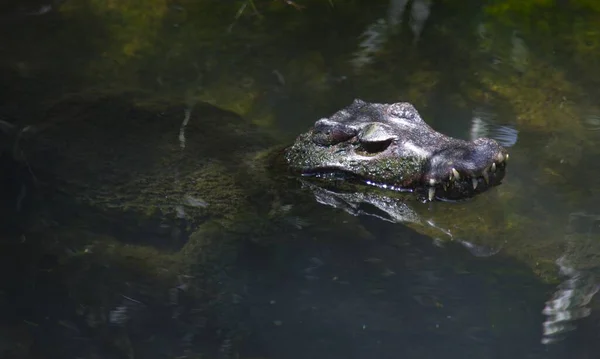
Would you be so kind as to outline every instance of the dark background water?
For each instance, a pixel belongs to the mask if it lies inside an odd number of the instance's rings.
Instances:
[[[326,117],[357,98],[377,102],[411,101],[429,124],[442,133],[465,139],[493,137],[508,148],[512,158],[505,183],[471,206],[455,211],[441,205],[429,210],[457,234],[449,241],[421,229],[366,216],[357,216],[317,203],[311,196],[297,197],[285,226],[278,226],[266,194],[252,196],[255,217],[234,216],[235,228],[215,227],[202,232],[201,250],[189,245],[179,252],[150,239],[156,230],[144,227],[129,213],[114,225],[97,212],[71,202],[37,194],[26,158],[27,142],[16,142],[14,131],[4,130],[1,144],[0,357],[7,358],[427,358],[596,358],[598,351],[599,320],[596,299],[600,235],[599,181],[600,109],[597,105],[600,62],[600,3],[590,1],[434,1],[180,1],[152,0],[137,2],[35,0],[0,4],[0,119],[17,129],[35,128],[43,140],[46,126],[64,134],[65,143],[86,143],[104,153],[116,144],[99,131],[79,132],[54,119],[72,116],[54,109],[74,98],[138,98],[169,103],[206,103],[231,112],[287,144],[321,117]],[[214,150],[195,154],[199,161],[239,162]],[[119,121],[97,115],[99,125],[120,134]],[[143,166],[153,144],[144,151],[121,153]],[[224,131],[217,140],[233,146],[233,135]],[[221,182],[222,198],[235,197],[232,189]],[[97,172],[97,185],[114,173]],[[199,126],[213,132],[208,116]],[[92,113],[112,113],[96,108]]]

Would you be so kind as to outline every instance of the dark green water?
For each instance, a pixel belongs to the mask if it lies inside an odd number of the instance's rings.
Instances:
[[[600,322],[596,293],[600,280],[600,105],[600,3],[592,0],[484,1],[419,0],[303,1],[53,1],[33,0],[0,4],[0,121],[24,132],[2,133],[0,171],[0,358],[593,358],[597,357]],[[230,183],[226,171],[246,163],[228,149],[255,138],[212,120],[220,115],[197,104],[208,104],[237,115],[241,126],[253,125],[287,144],[316,121],[349,104],[355,98],[376,102],[410,101],[435,130],[460,138],[493,137],[509,149],[511,158],[505,183],[469,204],[438,203],[413,209],[425,223],[417,224],[391,216],[352,215],[330,197],[272,186],[254,190],[252,178]],[[119,175],[144,173],[146,164],[170,149],[148,139],[160,138],[184,148],[179,130],[183,115],[164,133],[118,111],[132,98],[141,103],[188,104],[197,116],[200,134],[215,141],[195,145],[191,134],[177,165],[166,161],[164,177],[182,180],[191,162],[210,164],[197,182],[204,192],[186,198],[188,207],[210,209],[201,219],[207,223],[190,240],[184,227],[194,221],[189,213],[182,228],[151,224],[137,211],[182,205],[178,200],[153,201],[165,192],[148,187],[143,197],[119,197]],[[60,148],[86,160],[74,169],[92,167],[90,185],[102,193],[107,203],[90,207],[39,189],[45,153],[26,158],[33,143],[59,137]],[[70,100],[110,98],[78,113]],[[114,221],[114,201],[132,206]],[[131,163],[129,168],[102,162],[108,152],[117,163]],[[181,184],[164,180],[171,190]]]

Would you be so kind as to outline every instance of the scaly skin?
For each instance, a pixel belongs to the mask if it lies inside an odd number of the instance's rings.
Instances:
[[[481,138],[471,142],[449,137],[436,131],[424,122],[414,107],[409,103],[378,104],[355,100],[351,105],[337,112],[330,117],[318,120],[312,129],[298,137],[295,143],[286,151],[286,159],[291,169],[304,175],[314,175],[322,177],[353,179],[386,188],[415,192],[428,199],[461,199],[471,197],[501,183],[505,173],[506,161],[508,157],[507,151],[491,139]]]

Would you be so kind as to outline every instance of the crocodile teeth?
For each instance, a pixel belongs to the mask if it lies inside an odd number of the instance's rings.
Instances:
[[[496,172],[496,164],[494,163],[493,162],[490,168],[490,169],[492,173]]]
[[[448,187],[448,184],[444,182],[443,185],[444,191],[447,191]]]
[[[430,185],[433,186],[436,184],[436,180],[434,179],[430,179],[429,182]]]
[[[452,168],[452,170],[453,178],[457,180],[460,180],[460,175],[458,171],[454,168]]]
[[[507,162],[509,158],[509,154],[506,154],[505,159]]]
[[[489,178],[488,171],[486,168],[482,173],[482,177],[483,177],[487,185],[488,183],[489,185]]]
[[[428,195],[429,201],[432,201],[434,199],[435,193],[435,189],[434,187],[430,187],[428,191]]]
[[[477,178],[472,178],[472,183],[474,191],[477,188],[478,182]]]
[[[498,153],[496,157],[497,162],[501,163],[505,160],[504,156],[500,153]],[[507,157],[506,159],[508,159],[508,154]]]

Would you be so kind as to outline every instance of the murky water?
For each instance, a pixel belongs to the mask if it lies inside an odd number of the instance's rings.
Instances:
[[[600,6],[594,1],[382,1],[166,1],[126,2],[33,0],[0,4],[0,143],[1,147],[0,358],[480,358],[596,358],[600,325],[596,294],[600,281],[600,167],[599,74]],[[376,192],[359,197],[290,180],[250,153],[292,142],[297,134],[356,99],[378,102],[410,101],[434,129],[457,138],[493,137],[511,152],[505,183],[467,203],[411,203]],[[65,178],[78,185],[65,188]]]

